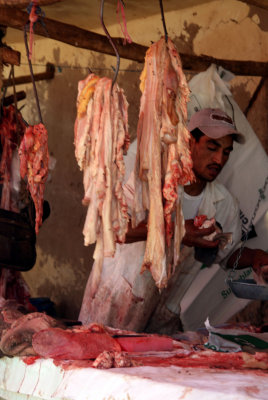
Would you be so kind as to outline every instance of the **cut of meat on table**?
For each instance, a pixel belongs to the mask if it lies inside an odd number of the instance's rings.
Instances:
[[[112,88],[112,80],[105,77],[100,78],[91,73],[85,80],[78,82],[77,117],[75,123],[75,132],[74,136],[75,154],[79,167],[83,170],[84,196],[82,202],[88,209],[83,231],[85,246],[96,243],[94,255],[95,264],[92,273],[93,277],[92,294],[96,291],[100,277],[102,267],[103,257],[111,257],[115,254],[115,242],[124,242],[128,226],[127,206],[122,186],[125,170],[123,156],[129,147],[128,120],[128,104],[123,92],[116,83]]]
[[[48,164],[49,160],[48,145],[48,136],[47,131],[44,125],[42,123],[32,126],[28,126],[21,142],[19,150],[20,162],[20,171],[22,179],[27,178],[28,188],[35,205],[36,218],[35,219],[35,230],[37,234],[42,223],[45,184],[48,174]]]
[[[181,240],[185,232],[180,200],[178,193],[178,185],[183,185],[194,180],[192,169],[192,162],[189,147],[189,139],[190,135],[186,127],[187,119],[187,104],[189,91],[185,77],[183,73],[180,57],[172,41],[168,38],[167,42],[162,38],[148,49],[145,60],[145,65],[141,77],[141,89],[142,93],[137,133],[137,152],[135,170],[135,196],[132,223],[134,227],[144,218],[146,210],[149,210],[148,225],[148,231],[146,247],[142,270],[150,269],[157,286],[161,288],[165,287],[169,278],[173,272],[179,258],[179,251]],[[174,234],[174,224],[172,220],[172,213],[176,214],[176,228]]]
[[[60,322],[49,316],[42,313],[36,312],[23,315],[15,320],[7,329],[3,331],[0,343],[0,349],[3,354],[10,356],[22,356],[37,355],[32,346],[32,337],[34,333],[47,328],[52,327],[59,326],[63,326]]]
[[[172,338],[167,337],[163,336],[164,337],[158,336],[124,336],[122,337],[118,337],[117,340],[121,347],[123,351],[130,352],[134,352],[163,351],[169,351],[173,350],[173,342]]]
[[[172,338],[163,336],[143,334],[139,335],[134,332],[123,331],[117,330],[94,323],[89,325],[80,327],[81,326],[74,327],[70,329],[50,328],[42,330],[34,334],[32,341],[33,348],[37,354],[43,357],[48,358],[67,360],[78,360],[95,359],[100,356],[96,361],[96,365],[108,365],[115,366],[121,364],[126,366],[127,360],[120,354],[126,352],[126,353],[156,351],[171,351],[174,347]]]
[[[67,360],[74,360],[95,359],[98,355],[104,351],[113,351],[120,352],[121,348],[117,341],[108,334],[106,333],[96,333],[84,330],[79,331],[65,330],[58,328],[49,328],[51,329],[46,329],[34,334],[32,342],[33,348],[37,354],[45,358],[49,358]]]
[[[116,368],[123,368],[130,367],[134,366],[134,364],[126,353],[121,352],[105,351],[99,355],[95,360],[92,365],[93,368],[103,369]]]
[[[12,200],[11,187],[11,168],[12,158],[14,150],[18,147],[22,137],[25,131],[26,127],[25,123],[24,123],[20,112],[12,105],[3,108],[2,115],[0,123],[0,131],[2,152],[1,156],[0,169],[0,174],[1,182],[3,185],[2,190],[1,203],[0,207],[3,209],[18,212],[17,207],[13,204]]]
[[[251,354],[244,352],[229,353],[217,352],[211,350],[191,351],[185,351],[177,350],[179,351],[169,354],[165,353],[153,354],[135,354],[131,355],[131,360],[140,364],[140,365],[164,367],[171,366],[178,366],[186,368],[192,367],[199,368],[214,368],[236,370],[255,369],[268,370],[268,354],[264,352],[256,352],[255,354]]]
[[[27,313],[27,311],[24,306],[19,304],[14,300],[6,300],[2,298],[1,301],[2,299],[0,306],[0,338],[3,329],[6,329],[10,327],[12,323],[22,316]]]

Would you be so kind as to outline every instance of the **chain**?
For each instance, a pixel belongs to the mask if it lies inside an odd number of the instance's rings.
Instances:
[[[240,259],[247,240],[248,239],[249,229],[251,226],[255,218],[260,205],[261,201],[265,199],[265,193],[266,187],[268,183],[268,176],[267,176],[264,183],[263,187],[259,189],[259,197],[255,208],[250,222],[247,229],[246,233],[245,233],[243,242],[241,246],[240,247],[239,252],[235,261],[233,268],[230,272],[227,278],[232,280],[235,274],[236,269],[238,265],[238,263]]]

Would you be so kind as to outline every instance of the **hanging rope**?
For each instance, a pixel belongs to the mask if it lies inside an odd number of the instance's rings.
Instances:
[[[39,118],[40,122],[43,123],[40,106],[35,82],[34,77],[32,65],[29,55],[29,51],[27,39],[27,28],[25,25],[24,30],[24,40],[26,49],[26,53],[28,61],[30,72],[31,77],[34,91],[34,93],[36,101]]]
[[[18,113],[17,100],[17,96],[15,84],[15,78],[14,69],[14,65],[11,66],[12,76],[13,91],[14,101],[15,110],[16,128],[16,143],[19,144],[19,130]]]
[[[29,59],[33,58],[32,57],[33,38],[34,32],[34,25],[37,21],[38,19],[37,10],[38,0],[33,0],[30,4],[27,10],[29,13],[29,22],[30,26],[29,33]]]
[[[168,36],[165,20],[163,7],[162,0],[159,0],[160,7],[161,13],[161,15],[163,26],[165,36],[165,40],[167,44],[168,38]]]
[[[7,89],[9,87],[5,86],[4,89],[1,100],[0,111],[0,123],[3,115],[4,100],[6,95]],[[12,66],[9,73],[8,82],[10,82],[12,85],[12,79],[11,81],[12,73]]]
[[[104,31],[107,37],[115,52],[117,60],[117,63],[114,76],[112,83],[112,88],[117,78],[119,70],[120,64],[120,57],[117,49],[106,27],[104,23],[103,17],[104,7],[104,0],[101,0],[100,15],[101,23]]]
[[[121,30],[124,36],[124,40],[123,44],[126,45],[127,41],[128,43],[132,43],[132,40],[127,30],[126,18],[125,15],[124,8],[125,6],[123,0],[118,0],[116,14],[117,12],[118,22],[121,28]],[[122,25],[119,18],[119,11],[121,11],[122,20],[123,22],[123,27]]]
[[[45,25],[42,17],[44,17],[46,13],[44,13],[39,5],[41,1],[42,0],[32,0],[29,4],[27,8],[27,11],[29,15],[29,19],[27,24],[27,28],[29,25],[29,56],[30,60],[32,57],[32,53],[34,36],[34,27],[37,22],[40,22],[46,32],[46,35],[49,36]]]

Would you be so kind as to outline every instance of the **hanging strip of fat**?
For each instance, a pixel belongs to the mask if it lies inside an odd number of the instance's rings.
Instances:
[[[184,232],[184,220],[181,213],[180,200],[178,196],[178,186],[193,180],[192,163],[189,148],[189,133],[186,128],[187,112],[187,104],[189,91],[185,77],[182,70],[180,58],[174,45],[170,39],[166,42],[162,37],[158,42],[154,43],[146,53],[145,64],[141,77],[141,85],[142,93],[137,134],[137,154],[135,168],[135,194],[132,224],[136,226],[140,221],[141,209],[149,211],[147,242],[142,270],[149,268],[156,283],[159,288],[165,287],[172,271],[174,271],[174,263],[178,262],[180,245]],[[173,213],[177,214],[175,231],[172,217]],[[174,245],[174,250],[169,248]]]
[[[162,72],[159,68],[159,63],[163,62],[165,55],[164,47],[162,43],[158,42],[151,46],[146,56],[146,77],[141,102],[140,116],[138,125],[137,138],[138,145],[135,171],[136,175],[136,186],[135,190],[137,195],[139,191],[137,183],[141,182],[143,190],[142,193],[143,208],[148,209],[149,213],[148,220],[148,229],[145,253],[142,267],[142,271],[149,268],[158,288],[165,287],[167,282],[166,269],[164,213],[163,213],[162,190],[161,153],[160,126],[161,128],[161,110],[162,88]],[[137,210],[140,206],[137,202],[137,197],[135,197],[134,204]]]
[[[90,293],[94,296],[101,276],[103,257],[111,257],[115,254],[116,241],[124,242],[128,226],[127,206],[122,187],[125,172],[123,156],[123,152],[127,150],[129,142],[128,125],[128,104],[122,90],[115,84],[112,89],[112,80],[105,77],[100,78],[91,73],[86,79],[80,82],[78,86],[77,115],[75,126],[75,153],[78,164],[83,171],[84,195],[82,203],[88,207],[83,232],[85,246],[97,242],[93,257],[95,261],[90,282],[91,288]]]

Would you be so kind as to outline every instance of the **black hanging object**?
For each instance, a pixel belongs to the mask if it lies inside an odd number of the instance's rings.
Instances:
[[[116,68],[115,69],[115,73],[112,82],[112,88],[117,78],[119,70],[120,64],[120,57],[117,49],[104,23],[103,17],[104,7],[104,0],[101,0],[100,15],[101,23],[104,31],[107,37],[115,52],[117,60]]]
[[[27,39],[27,26],[25,26],[24,31],[24,38],[26,50],[27,57],[30,71],[34,92],[35,97],[37,106],[38,113],[40,122],[43,123],[40,106],[35,82],[34,77],[32,65],[29,54],[29,51]]]
[[[161,15],[163,26],[165,37],[165,38],[166,44],[168,40],[168,36],[165,20],[163,6],[162,0],[159,0],[160,7],[161,13]]]

